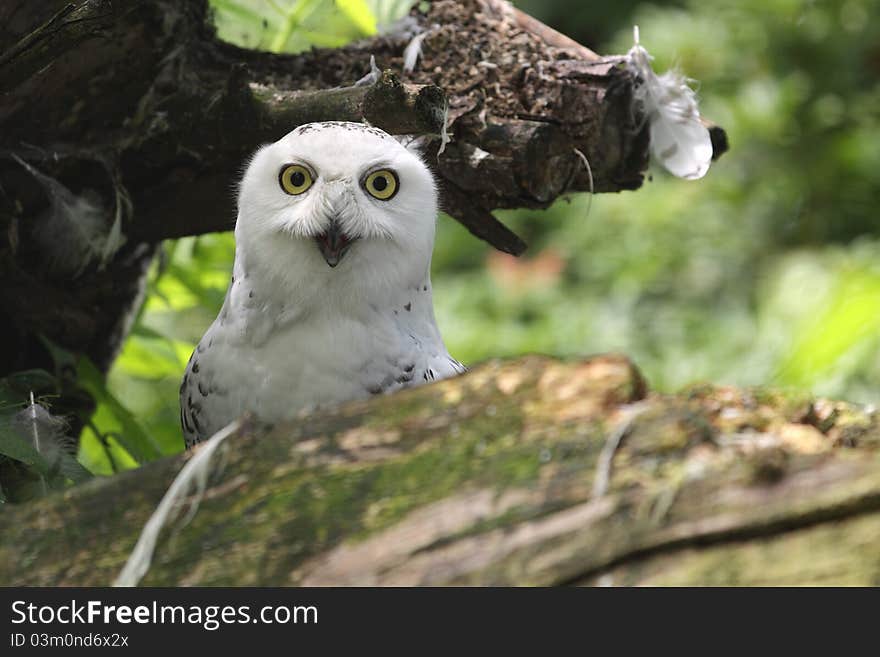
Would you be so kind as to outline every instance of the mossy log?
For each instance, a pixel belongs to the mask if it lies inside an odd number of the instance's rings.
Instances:
[[[782,393],[707,386],[672,395],[650,393],[637,369],[624,357],[604,356],[569,363],[541,357],[488,363],[461,377],[345,406],[272,428],[247,425],[223,444],[213,478],[190,522],[164,530],[143,585],[339,585],[778,584],[879,584],[880,578],[880,428],[876,414],[844,403],[787,396]],[[187,455],[74,488],[39,501],[0,510],[0,583],[7,585],[108,585],[120,572],[142,529]]]

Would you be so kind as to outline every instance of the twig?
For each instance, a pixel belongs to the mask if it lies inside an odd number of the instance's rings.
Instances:
[[[45,23],[26,35],[0,56],[0,67],[5,65],[30,48],[39,41],[49,36],[49,31],[66,16],[75,10],[76,6],[72,3],[68,3]]]
[[[581,150],[574,148],[574,152],[580,159],[584,165],[588,174],[589,186],[589,195],[586,215],[589,216],[592,204],[592,201],[594,193],[594,181],[591,166],[585,154]],[[572,176],[574,178],[574,170]]]
[[[490,212],[475,204],[473,200],[468,198],[465,193],[446,181],[444,185],[444,205],[443,209],[451,215],[469,230],[475,236],[487,242],[497,249],[515,256],[521,255],[527,249],[527,244],[516,234],[496,218]]]

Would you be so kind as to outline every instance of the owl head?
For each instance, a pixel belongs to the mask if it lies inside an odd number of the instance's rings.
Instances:
[[[239,214],[235,231],[237,266],[270,277],[288,288],[303,285],[355,289],[369,280],[374,285],[416,285],[427,275],[433,247],[438,195],[433,177],[421,158],[385,132],[359,123],[326,122],[302,125],[278,141],[258,149],[248,166],[241,182],[238,203]]]

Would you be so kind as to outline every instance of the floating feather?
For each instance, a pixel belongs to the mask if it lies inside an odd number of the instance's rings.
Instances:
[[[640,45],[638,27],[634,26],[634,45],[627,54],[626,65],[640,80],[635,89],[635,99],[641,106],[648,119],[650,127],[651,156],[676,177],[692,180],[702,178],[709,169],[713,152],[709,131],[701,122],[695,92],[688,86],[686,78],[676,71],[669,71],[659,76],[654,73],[651,64],[652,56]]]

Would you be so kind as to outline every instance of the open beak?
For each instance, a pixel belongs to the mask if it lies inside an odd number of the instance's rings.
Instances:
[[[318,247],[327,263],[331,268],[337,265],[355,240],[347,236],[336,221],[333,221],[327,231],[318,235],[315,237]]]

